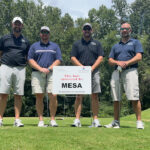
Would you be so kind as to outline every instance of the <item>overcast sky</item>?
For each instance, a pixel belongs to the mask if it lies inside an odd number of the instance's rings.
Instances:
[[[88,16],[88,11],[93,8],[98,9],[101,5],[105,5],[107,8],[111,8],[112,3],[110,2],[113,0],[43,0],[41,1],[45,4],[43,5],[48,5],[60,8],[62,12],[62,15],[66,14],[64,13],[69,13],[70,16],[75,20],[75,19],[80,17],[85,18],[89,17]],[[128,2],[129,4],[135,1],[136,0],[127,0],[127,4]],[[36,1],[38,0],[34,0]]]

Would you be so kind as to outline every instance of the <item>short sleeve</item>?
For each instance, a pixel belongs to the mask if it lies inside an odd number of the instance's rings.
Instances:
[[[76,44],[74,43],[72,47],[72,50],[70,55],[72,56],[70,57],[77,57],[78,55],[78,49]]]
[[[135,43],[135,52],[138,53],[143,53],[144,52],[142,46],[142,45],[139,40],[136,40]]]
[[[109,55],[109,58],[113,58],[114,60],[114,53],[115,47],[113,46]]]
[[[104,52],[102,46],[100,42],[98,42],[98,56],[104,56]]]
[[[34,55],[35,51],[34,48],[34,44],[32,45],[31,46],[28,52],[28,60],[33,59],[34,59]]]
[[[62,61],[62,57],[60,48],[57,44],[56,53],[56,60],[58,60]]]
[[[3,38],[1,36],[0,41],[0,51],[3,51],[4,47],[3,42]]]

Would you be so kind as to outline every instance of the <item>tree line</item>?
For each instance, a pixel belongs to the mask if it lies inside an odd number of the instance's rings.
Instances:
[[[82,34],[82,26],[85,22],[89,22],[92,24],[94,32],[93,37],[101,42],[105,53],[104,61],[100,67],[101,86],[102,92],[100,95],[100,108],[99,115],[102,117],[107,117],[112,116],[113,112],[112,99],[110,93],[110,84],[111,74],[114,68],[108,65],[108,56],[110,52],[111,48],[115,43],[119,42],[120,38],[119,30],[121,23],[125,22],[129,22],[132,27],[132,37],[137,38],[141,41],[144,50],[143,59],[139,64],[140,90],[140,96],[143,110],[150,107],[150,93],[150,48],[150,0],[135,0],[130,6],[126,0],[112,0],[112,7],[108,8],[103,5],[96,9],[94,8],[88,11],[88,18],[79,18],[74,21],[72,17],[67,12],[63,17],[60,9],[55,7],[49,6],[45,6],[41,0],[36,3],[34,1],[24,0],[1,0],[0,3],[0,37],[11,32],[11,23],[14,16],[19,16],[23,19],[24,23],[23,35],[29,40],[31,44],[39,40],[40,39],[39,34],[41,26],[45,25],[50,27],[50,40],[58,43],[61,49],[62,53],[63,61],[61,65],[65,65],[67,66],[72,65],[70,59],[70,51],[71,51],[73,42],[81,38]],[[25,87],[25,94],[23,98],[22,116],[36,116],[35,103],[35,96],[31,94],[31,67],[27,66],[26,80]],[[69,97],[64,95],[58,95],[58,106],[57,115],[74,116],[74,103],[75,97],[71,95]],[[133,113],[130,104],[126,99],[125,95],[123,95],[122,105],[122,110],[121,114],[122,116]],[[84,99],[83,105],[82,116],[90,116],[90,97],[86,95]],[[13,116],[14,111],[13,106],[13,93],[9,97],[7,108],[4,116]],[[47,116],[48,114],[47,110],[45,107],[44,115]],[[47,101],[45,96],[44,104],[47,108]]]

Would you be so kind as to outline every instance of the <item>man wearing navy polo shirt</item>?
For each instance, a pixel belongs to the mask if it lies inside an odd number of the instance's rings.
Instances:
[[[38,128],[39,127],[45,127],[43,119],[43,108],[44,110],[43,102],[43,98],[45,93],[47,92],[50,100],[50,102],[49,106],[51,118],[50,125],[54,127],[56,127],[58,126],[55,120],[55,116],[57,108],[57,95],[53,95],[52,92],[52,75],[53,67],[58,65],[60,64],[62,59],[61,52],[60,48],[59,47],[56,43],[49,41],[50,34],[50,30],[49,27],[45,26],[42,26],[40,32],[40,36],[41,40],[40,41],[33,44],[30,49],[28,55],[28,59],[29,63],[33,69],[32,70],[32,80],[31,85],[32,83],[32,93],[35,94],[36,98],[36,107],[39,118]]]
[[[21,33],[23,26],[23,20],[19,17],[15,17],[12,21],[12,28],[13,32],[10,34],[3,36],[0,40],[0,53],[1,57],[0,76],[0,126],[4,125],[3,124],[2,118],[7,104],[7,99],[10,92],[11,87],[13,87],[14,96],[15,102],[14,100],[15,115],[15,119],[14,126],[19,127],[20,127],[24,126],[19,118],[20,116],[21,109],[22,105],[22,95],[24,95],[24,91],[25,73],[25,68],[27,60],[27,54],[30,46],[28,41]]]
[[[137,69],[138,65],[138,62],[142,60],[142,55],[143,51],[141,43],[137,40],[130,37],[131,32],[131,28],[130,24],[126,23],[123,23],[120,30],[121,37],[121,41],[113,46],[110,53],[109,58],[109,64],[115,66],[115,70],[112,75],[111,84],[112,97],[114,101],[114,122],[113,120],[111,124],[105,125],[106,128],[120,128],[120,124],[119,117],[120,110],[121,90],[121,84],[122,82],[127,98],[127,99],[132,101],[133,108],[136,114],[137,124],[137,129],[144,129],[144,126],[142,121],[141,120],[141,104],[139,98],[139,88],[138,73]]]
[[[91,127],[101,127],[101,125],[98,119],[99,106],[99,102],[98,93],[102,92],[101,91],[100,83],[99,66],[101,63],[103,59],[104,53],[100,42],[92,38],[92,25],[88,23],[85,23],[82,29],[83,35],[82,39],[75,42],[72,47],[71,56],[71,60],[74,65],[79,66],[91,66],[92,78],[92,93],[91,97],[92,101],[92,105],[93,119],[94,119]],[[74,127],[81,127],[80,117],[82,105],[82,101],[83,95],[78,95],[76,96],[75,105],[75,111],[76,119],[75,119],[73,124],[71,125]]]

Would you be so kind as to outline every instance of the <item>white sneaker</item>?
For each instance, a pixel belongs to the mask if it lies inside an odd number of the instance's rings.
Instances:
[[[54,127],[58,127],[58,125],[55,120],[51,120],[50,122],[50,126]]]
[[[104,125],[105,128],[120,128],[120,122],[117,120],[113,120],[115,121],[111,121],[113,122],[107,125]]]
[[[70,126],[75,127],[81,127],[81,124],[79,119],[75,119],[73,124]]]
[[[144,129],[144,123],[140,120],[141,121],[137,121],[136,123],[137,129]]]
[[[39,121],[38,126],[39,127],[47,127],[47,125],[44,125],[44,121]]]
[[[0,119],[0,127],[4,126],[3,125],[3,121],[4,120]]]
[[[14,123],[14,126],[19,127],[23,127],[24,125],[24,123],[23,125],[20,119],[16,119]]]
[[[94,120],[91,126],[89,127],[102,127],[102,126],[99,121],[98,119],[94,119]]]

